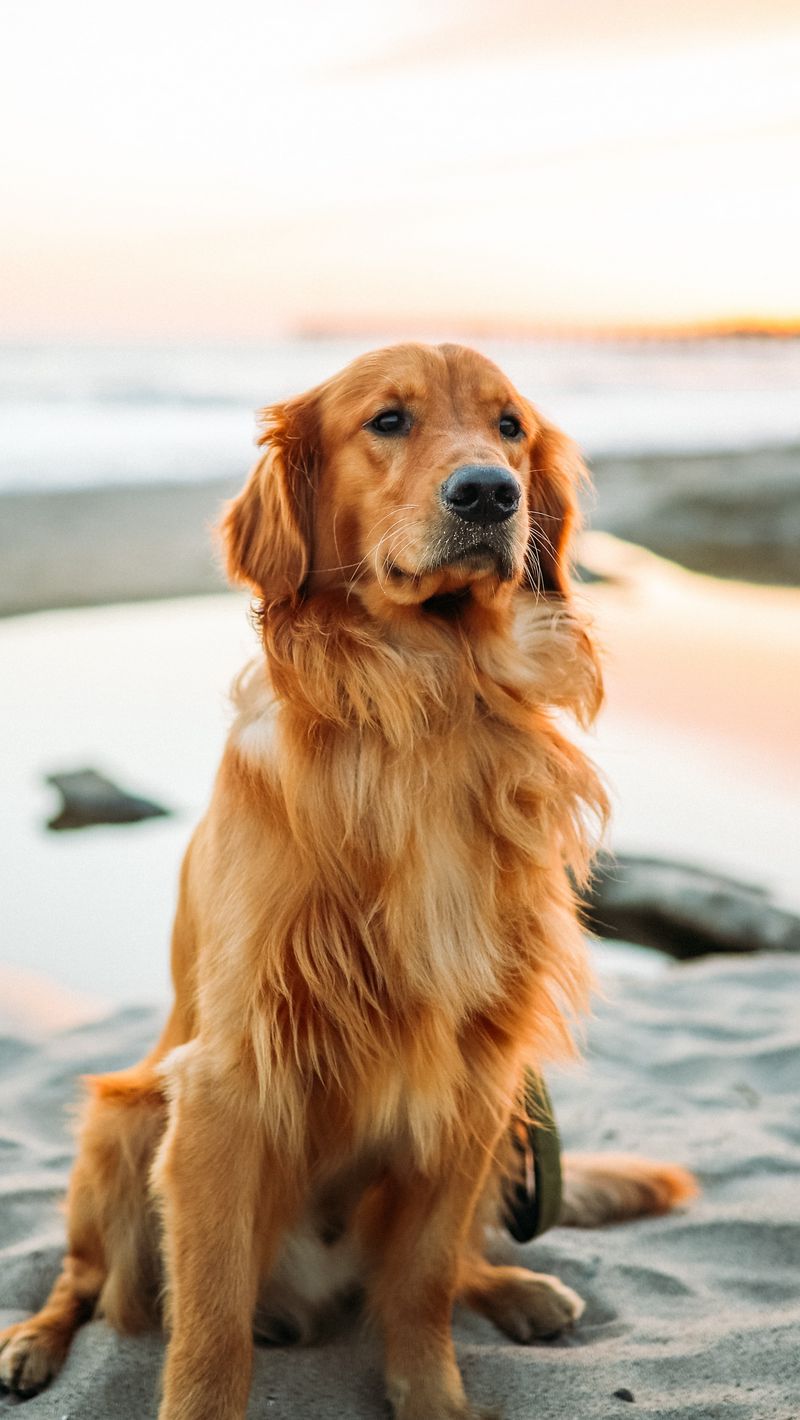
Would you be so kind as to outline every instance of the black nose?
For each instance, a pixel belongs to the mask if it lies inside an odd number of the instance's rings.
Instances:
[[[488,524],[500,522],[509,518],[516,512],[520,501],[521,489],[516,479],[506,469],[489,465],[463,465],[454,471],[441,486],[441,498],[446,508],[468,522]]]

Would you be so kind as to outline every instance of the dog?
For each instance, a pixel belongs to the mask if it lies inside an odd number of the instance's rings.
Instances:
[[[92,1079],[68,1201],[68,1256],[40,1313],[1,1335],[0,1381],[22,1396],[38,1391],[59,1368],[77,1326],[96,1313],[125,1333],[165,1320],[170,1333],[159,1420],[243,1420],[249,1394],[253,1338],[304,1339],[358,1291],[384,1335],[387,1393],[397,1420],[473,1420],[451,1339],[451,1308],[460,1299],[523,1343],[573,1326],[583,1302],[556,1278],[486,1261],[485,1230],[497,1215],[512,1121],[518,1117],[525,1071],[570,1050],[572,1018],[584,1008],[591,979],[573,886],[585,879],[607,804],[595,770],[559,727],[564,712],[588,724],[601,704],[601,676],[591,632],[570,591],[570,560],[583,468],[577,451],[485,357],[457,345],[406,344],[368,354],[311,392],[265,411],[260,456],[242,493],[226,508],[221,529],[230,578],[252,588],[263,653],[235,686],[235,716],[208,809],[185,854],[172,946],[174,1007],[154,1051],[131,1070]],[[587,1226],[668,1209],[696,1191],[691,1176],[675,1164],[567,1157],[561,1222]]]

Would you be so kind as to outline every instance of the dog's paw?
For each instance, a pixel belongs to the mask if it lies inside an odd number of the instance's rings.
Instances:
[[[464,1395],[459,1382],[455,1385],[433,1386],[426,1382],[411,1384],[406,1380],[389,1380],[387,1387],[387,1398],[393,1420],[500,1420],[500,1412],[494,1407],[488,1409],[472,1407]]]
[[[420,1399],[418,1404],[416,1398],[410,1398],[407,1402],[399,1407],[390,1400],[390,1412],[393,1420],[501,1420],[501,1411],[495,1407],[488,1408],[475,1408],[466,1401],[459,1403],[452,1402],[432,1403],[426,1398]]]
[[[530,1273],[518,1268],[509,1268],[502,1280],[495,1280],[490,1291],[482,1300],[482,1309],[498,1327],[512,1339],[524,1344],[539,1339],[550,1339],[571,1328],[583,1313],[585,1304],[577,1294],[554,1276]]]
[[[0,1387],[24,1398],[35,1395],[44,1388],[59,1370],[65,1358],[67,1347],[62,1336],[47,1327],[37,1325],[35,1321],[25,1321],[11,1326],[0,1332]]]

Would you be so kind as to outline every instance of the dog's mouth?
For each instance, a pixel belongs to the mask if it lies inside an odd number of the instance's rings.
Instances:
[[[389,602],[455,621],[476,602],[487,607],[507,597],[509,589],[519,584],[524,573],[524,547],[521,524],[517,518],[494,524],[469,523],[461,519],[446,517],[431,523],[410,548],[404,548],[405,556],[395,557],[388,548],[378,580],[380,592]]]
[[[425,599],[421,604],[422,610],[432,615],[448,620],[456,620],[459,615],[472,600],[472,588],[468,585],[454,591],[435,594]]]
[[[391,582],[421,585],[427,579],[441,575],[448,580],[464,581],[464,589],[468,590],[469,583],[479,577],[493,576],[503,583],[516,578],[517,572],[509,549],[503,545],[493,546],[481,540],[466,547],[442,550],[434,559],[423,562],[420,567],[411,571],[394,561],[386,567],[386,573]]]
[[[502,576],[507,560],[507,555],[504,548],[491,546],[488,542],[481,541],[441,558],[430,570],[437,571],[447,568],[457,568],[461,567],[478,572],[488,569],[493,570]]]

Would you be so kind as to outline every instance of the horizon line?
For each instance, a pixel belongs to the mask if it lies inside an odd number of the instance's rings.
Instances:
[[[89,346],[120,345],[196,345],[213,344],[256,345],[263,341],[305,341],[364,338],[391,338],[392,329],[404,332],[398,339],[441,339],[444,330],[467,337],[490,339],[618,342],[652,340],[698,341],[710,339],[761,338],[792,339],[800,337],[800,316],[777,319],[750,316],[717,320],[658,322],[580,322],[494,321],[484,318],[436,319],[428,317],[398,319],[375,315],[361,319],[299,319],[265,328],[262,334],[151,332],[85,333],[19,333],[0,336],[0,349],[24,346],[60,345]]]
[[[494,322],[485,318],[435,319],[430,317],[406,319],[402,322],[404,328],[412,328],[428,335],[440,333],[443,326],[469,334],[490,338],[595,340],[687,339],[754,337],[795,338],[800,336],[800,315],[777,319],[747,316],[715,320],[652,322],[619,321],[598,323],[569,321],[547,322],[512,321]],[[285,332],[290,338],[311,339],[345,338],[385,332],[386,328],[400,323],[395,320],[371,317],[362,319],[296,321]]]

